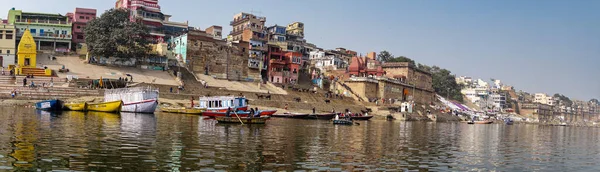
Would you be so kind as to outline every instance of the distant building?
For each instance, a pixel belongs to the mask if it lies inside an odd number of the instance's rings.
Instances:
[[[85,39],[84,30],[88,22],[96,18],[96,9],[80,8],[76,8],[74,12],[72,13],[67,13],[67,17],[71,20],[73,24],[72,27],[72,32],[73,34],[72,38],[72,42],[77,44],[81,43],[85,43]]]
[[[258,80],[266,78],[262,70],[266,71],[266,67],[267,59],[266,54],[268,53],[267,38],[267,33],[266,29],[264,25],[266,21],[266,17],[259,17],[252,14],[245,13],[241,12],[243,13],[236,14],[230,24],[233,28],[229,35],[232,39],[230,41],[238,43],[241,41],[248,42],[247,46],[240,48],[248,54],[247,61],[248,66],[249,70],[249,77],[255,79],[253,80]],[[238,44],[241,45],[247,45],[245,44]]]
[[[7,23],[0,23],[0,66],[5,67],[5,68],[16,63],[16,35],[15,26]]]
[[[363,57],[353,57],[348,68],[347,74],[350,76],[359,77],[373,77],[382,76],[386,74],[386,73],[381,65],[381,63],[375,59],[371,58]]]
[[[190,30],[188,32],[172,39],[173,53],[177,54],[179,60],[185,62],[189,69],[198,75],[208,75],[213,76],[216,78],[232,80],[246,80],[248,76],[247,57],[237,46],[229,46],[226,41],[214,39],[213,35],[207,34],[206,32],[197,30]]]
[[[178,22],[170,21],[171,15],[166,15],[161,12],[161,8],[158,4],[158,0],[117,0],[115,4],[115,8],[121,8],[130,10],[130,21],[136,21],[141,20],[144,25],[148,28],[151,36],[148,39],[154,43],[158,43],[163,42],[166,36],[176,35],[178,33],[182,33],[188,29],[188,22]]]
[[[433,90],[432,81],[432,74],[426,71],[417,68],[413,65],[408,62],[389,62],[382,65],[384,70],[388,77],[400,79],[404,82],[408,83],[422,89],[431,91]]]
[[[47,50],[70,51],[72,39],[72,21],[66,16],[59,14],[53,14],[33,12],[23,12],[22,10],[18,10],[14,9],[9,10],[8,19],[8,23],[16,27],[17,42],[20,42],[25,31],[28,28],[35,41],[38,50]]]
[[[343,63],[342,59],[333,54],[321,50],[317,50],[315,51],[311,51],[309,54],[309,59],[314,67],[318,69],[323,72],[329,70],[337,70],[343,68]]]
[[[298,52],[289,52],[283,51],[278,47],[271,47],[271,51],[269,51],[269,58],[270,58],[269,62],[268,71],[269,81],[273,83],[288,84],[297,84],[298,80],[298,76],[302,62],[302,54]]]
[[[557,103],[558,102],[557,99],[552,96],[546,95],[548,94],[540,93],[536,93],[534,97],[534,98],[533,102],[536,103],[544,104],[546,105],[555,106]]]
[[[214,25],[209,27],[205,30],[207,34],[212,35],[214,39],[218,39],[221,40],[222,38],[222,27],[220,26]]]

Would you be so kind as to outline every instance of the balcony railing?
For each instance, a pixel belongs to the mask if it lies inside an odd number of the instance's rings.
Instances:
[[[270,62],[270,64],[277,64],[286,65],[287,63],[287,61],[283,60],[275,59],[271,59]]]
[[[70,39],[73,37],[69,34],[64,35],[62,34],[47,34],[31,33],[31,35],[35,38],[40,38],[57,39]],[[18,32],[17,35],[17,37],[21,37],[23,34],[23,32]]]
[[[251,18],[248,17],[244,18],[235,19],[229,23],[231,24],[229,25],[233,26],[237,25],[246,21],[250,21],[248,20]]]
[[[268,49],[268,47],[266,46],[251,46],[250,49],[252,50],[263,51],[267,51]]]
[[[60,24],[67,25],[72,23],[70,22],[59,20],[48,20],[30,19],[16,19],[15,22],[20,23],[27,23],[32,22],[30,23],[45,24]]]
[[[267,40],[266,36],[262,36],[262,37],[257,35],[253,35],[252,38],[254,40],[263,41],[267,41]]]

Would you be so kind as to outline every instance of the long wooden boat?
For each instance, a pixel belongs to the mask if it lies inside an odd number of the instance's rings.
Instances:
[[[276,114],[272,115],[272,117],[276,117],[291,118],[302,119],[306,118],[309,114],[299,113],[286,113],[282,114]]]
[[[226,116],[226,112],[214,112],[206,111],[202,113],[202,115],[208,117],[212,118],[219,117],[224,117]],[[239,117],[248,117],[248,116],[250,113],[246,111],[239,111],[237,112],[236,112]],[[235,114],[234,112],[230,112],[230,116],[235,116]]]
[[[239,118],[235,116],[229,117],[219,116],[214,118],[219,122],[217,123],[234,123],[241,124],[242,121],[245,124],[265,124],[268,118],[270,117],[257,117],[253,118],[245,117],[241,117]]]
[[[67,110],[74,111],[85,111],[86,109],[86,105],[88,104],[84,102],[82,103],[68,103],[64,104],[64,108]]]
[[[369,120],[374,117],[371,115],[368,116],[352,116],[351,119],[354,120]]]
[[[37,102],[35,104],[36,109],[40,110],[49,111],[58,111],[62,109],[62,101],[60,100],[55,99],[53,100],[48,100]]]
[[[105,90],[104,100],[105,102],[122,100],[124,102],[120,111],[124,112],[145,113],[154,113],[158,105],[159,90],[154,88],[148,87],[135,87],[131,88],[111,89]]]
[[[88,111],[107,112],[120,112],[123,103],[119,100],[120,101],[115,101],[99,103],[87,104],[86,108]]]
[[[338,119],[340,120],[333,120],[333,124],[336,125],[353,125],[353,122],[350,120]]]
[[[334,118],[336,114],[337,113],[326,113],[322,114],[310,114],[305,117],[305,119],[313,119],[326,120],[330,120]]]
[[[184,107],[180,108],[166,107],[162,107],[160,108],[162,112],[174,113],[187,114],[195,114],[199,115],[203,113],[206,110],[202,108],[186,108]]]
[[[493,121],[468,121],[467,124],[489,124],[493,123]]]

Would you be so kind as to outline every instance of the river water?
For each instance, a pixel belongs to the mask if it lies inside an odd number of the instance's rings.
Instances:
[[[272,119],[265,125],[224,125],[192,115],[166,114],[123,114],[68,112],[53,114],[39,112],[33,109],[17,108],[0,108],[0,169],[19,170],[149,171],[189,171],[193,170],[214,171],[290,171],[294,170],[317,171],[396,171],[405,170],[458,171],[472,170],[477,171],[600,171],[600,152],[598,128],[548,126],[521,124],[509,126],[501,124],[481,125],[471,125],[460,123],[361,121],[359,126],[335,126],[326,121],[287,119]]]

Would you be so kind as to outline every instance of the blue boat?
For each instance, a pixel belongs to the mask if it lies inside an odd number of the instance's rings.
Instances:
[[[507,118],[504,120],[506,125],[512,125],[514,122],[512,119],[508,118]]]
[[[62,109],[62,101],[58,100],[44,100],[46,101],[42,101],[35,103],[36,109],[47,111],[58,111]]]

